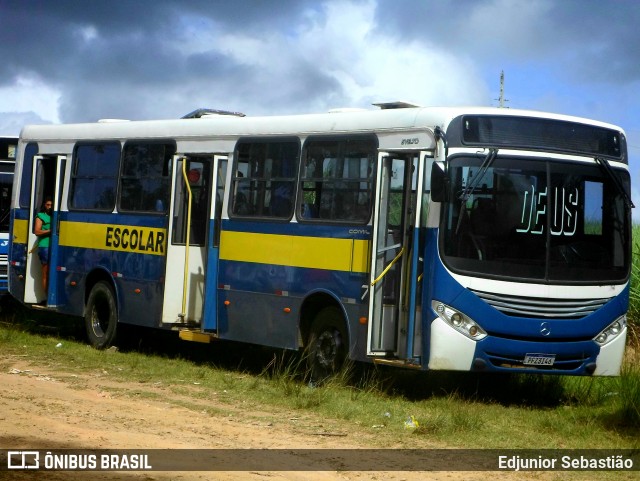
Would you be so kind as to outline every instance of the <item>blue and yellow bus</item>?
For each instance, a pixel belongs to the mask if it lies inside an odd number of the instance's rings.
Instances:
[[[0,139],[0,297],[8,292],[8,281],[7,277],[8,267],[9,239],[9,233],[12,191],[13,185],[14,169],[18,136],[2,136]]]
[[[25,304],[84,318],[91,345],[102,349],[114,343],[121,323],[176,331],[182,339],[202,342],[223,339],[306,352],[314,378],[332,373],[347,359],[426,370],[507,371],[585,375],[618,375],[625,348],[631,255],[631,198],[625,133],[614,125],[574,117],[511,109],[473,108],[422,108],[398,102],[378,105],[379,109],[290,116],[252,117],[202,109],[182,119],[155,121],[102,121],[90,124],[25,126],[20,136],[11,220],[10,293]],[[47,288],[43,287],[34,218],[46,198],[53,201]]]

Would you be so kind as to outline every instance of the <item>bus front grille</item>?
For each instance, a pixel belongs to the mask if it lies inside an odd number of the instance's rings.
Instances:
[[[515,296],[500,294],[489,293],[470,289],[472,292],[494,308],[509,316],[522,317],[547,318],[557,318],[576,319],[585,317],[599,309],[612,298],[589,299],[587,300],[581,299],[564,299],[542,298]]]

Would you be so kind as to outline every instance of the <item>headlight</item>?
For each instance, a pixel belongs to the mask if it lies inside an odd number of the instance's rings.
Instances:
[[[623,315],[608,326],[602,331],[593,339],[598,345],[603,346],[610,342],[618,336],[626,327],[627,323],[626,319],[626,315]]]
[[[432,307],[438,316],[452,327],[469,338],[476,341],[480,340],[486,337],[487,333],[474,321],[463,313],[452,308],[438,301],[433,300],[432,303]]]

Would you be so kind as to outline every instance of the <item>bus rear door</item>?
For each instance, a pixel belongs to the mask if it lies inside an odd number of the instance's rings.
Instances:
[[[163,324],[182,324],[202,327],[205,307],[205,272],[207,276],[207,285],[214,287],[206,300],[208,312],[215,309],[216,292],[217,282],[208,277],[217,275],[217,250],[222,200],[220,189],[226,169],[227,157],[223,156],[187,155],[175,155],[174,165],[167,248],[167,256],[162,320]]]

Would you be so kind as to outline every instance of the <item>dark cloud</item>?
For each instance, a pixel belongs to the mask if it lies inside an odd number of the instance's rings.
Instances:
[[[60,92],[60,120],[67,122],[91,120],[102,117],[146,118],[175,117],[201,106],[254,112],[306,111],[317,105],[343,106],[350,104],[347,93],[329,72],[334,66],[296,48],[296,35],[310,30],[326,21],[326,6],[316,0],[189,0],[91,0],[0,0],[3,27],[0,31],[0,54],[4,64],[0,87],[15,85],[18,79],[32,78]],[[475,80],[480,84],[497,84],[499,71],[507,68],[507,78],[519,78],[515,71],[536,73],[549,77],[565,78],[576,84],[620,83],[633,84],[640,80],[640,59],[636,49],[640,42],[640,1],[622,0],[614,2],[538,0],[534,2],[505,0],[381,0],[373,2],[355,0],[376,12],[372,32],[399,41],[399,45],[422,45],[435,54],[461,59],[460,64],[477,63],[487,77]],[[284,57],[283,67],[268,68],[219,46],[220,37],[235,34],[261,41],[275,36],[281,40],[282,51],[272,51],[274,64]],[[514,103],[525,98],[525,94],[511,91]],[[192,42],[201,42],[198,50],[184,48]],[[529,90],[526,98],[534,100],[538,92]],[[319,44],[329,39],[317,38]]]
[[[564,2],[558,2],[551,14],[557,34],[558,41],[555,47],[561,51],[561,57],[567,60],[564,65],[572,65],[565,73],[579,75],[588,81],[612,83],[640,83],[640,52],[637,47],[640,43],[640,3],[635,0],[621,0],[610,2],[587,0],[577,4],[572,8],[562,8]]]
[[[377,22],[386,26],[384,30],[406,40],[428,40],[434,48],[473,58],[486,65],[492,65],[497,72],[507,64],[516,65],[534,61],[542,63],[557,75],[579,82],[640,82],[640,27],[640,2],[633,0],[604,1],[600,0],[537,0],[532,2],[515,0],[441,0],[437,1],[380,1],[376,9]],[[423,21],[407,21],[407,18],[419,18]]]
[[[209,51],[191,53],[182,51],[178,45],[190,41],[189,35],[198,35],[198,27],[205,35],[242,32],[258,38],[271,33],[285,36],[289,30],[303,28],[306,12],[312,10],[321,15],[314,2],[297,0],[272,2],[253,0],[235,2],[206,0],[185,2],[173,0],[104,1],[58,0],[54,2],[26,0],[18,1],[0,0],[0,8],[10,27],[0,30],[0,49],[5,69],[0,81],[0,86],[13,85],[19,78],[33,78],[52,86],[60,92],[60,119],[67,122],[90,120],[100,117],[124,117],[134,119],[174,115],[199,106],[193,104],[205,97],[213,102],[241,98],[248,101],[263,72],[219,52],[214,43]],[[314,76],[321,80],[308,83],[309,87],[327,83],[323,75],[303,66],[305,83]],[[177,107],[181,90],[192,93],[195,98],[183,98],[184,106]]]
[[[69,0],[1,0],[0,8],[10,18],[18,20],[21,24],[36,22],[43,19],[53,25],[58,24],[63,31],[68,26],[74,25],[80,27],[93,26],[103,35],[125,35],[134,32],[160,32],[164,35],[170,35],[171,31],[166,30],[179,25],[180,17],[186,15],[198,16],[222,23],[230,28],[243,28],[260,26],[268,30],[281,29],[299,21],[301,12],[314,7],[318,3],[312,0],[279,0],[275,2],[260,0],[237,0],[233,2],[226,0]]]
[[[151,55],[141,46],[132,45],[126,54],[123,49],[115,49],[99,55],[88,55],[83,61],[86,74],[66,84],[60,102],[60,116],[63,121],[94,121],[100,118],[116,118],[139,119],[179,117],[197,108],[205,107],[239,111],[254,115],[280,111],[292,112],[305,111],[320,98],[326,100],[340,95],[340,87],[335,80],[324,73],[309,61],[300,58],[295,63],[295,69],[265,71],[260,66],[239,62],[217,51],[202,52],[186,56],[171,53],[171,47]],[[113,72],[123,72],[123,76],[113,75]]]

